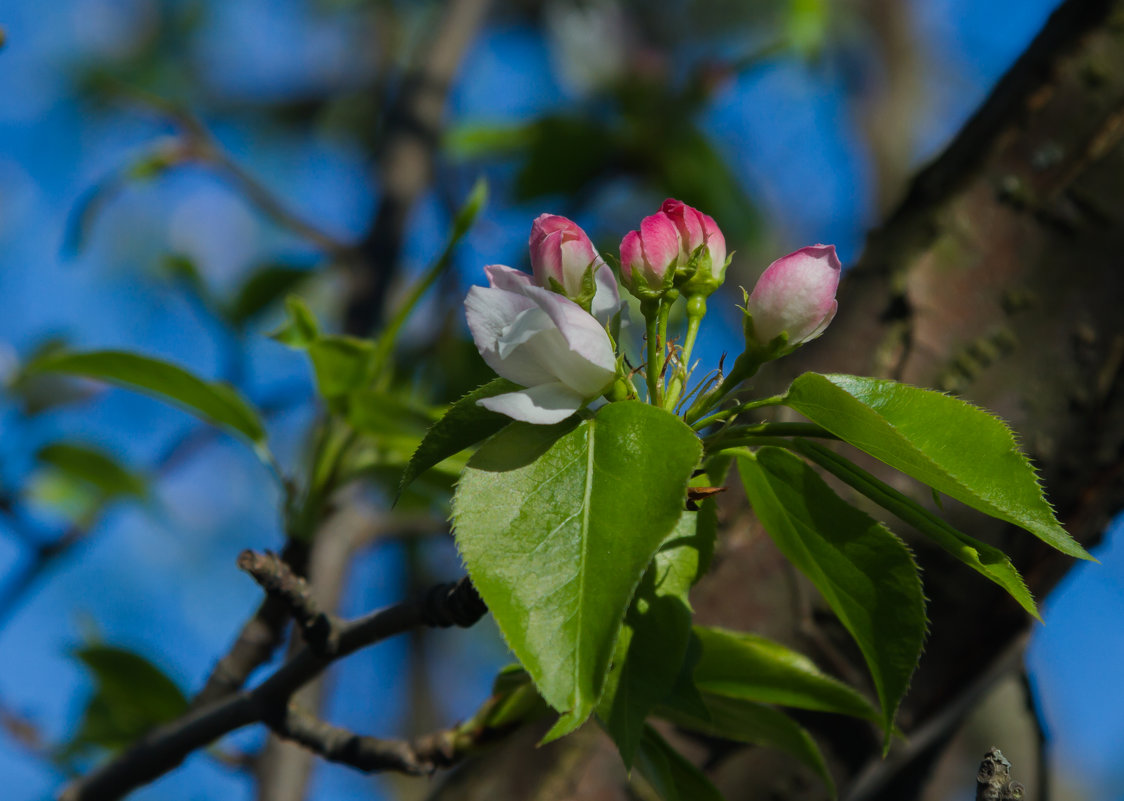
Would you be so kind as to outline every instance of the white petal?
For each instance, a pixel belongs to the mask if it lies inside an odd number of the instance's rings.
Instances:
[[[535,286],[532,276],[508,266],[498,264],[485,266],[484,270],[491,287],[513,292],[522,293],[523,287]]]
[[[584,399],[560,382],[553,382],[536,386],[517,392],[508,393],[479,400],[478,404],[492,411],[498,412],[514,419],[534,424],[546,425],[561,422],[583,406]]]
[[[610,319],[621,308],[621,302],[616,278],[611,269],[606,265],[602,265],[595,274],[596,291],[591,306],[591,311],[594,317],[604,325],[607,325]]]
[[[498,350],[500,357],[506,359],[517,348],[527,343],[538,334],[557,328],[547,314],[536,306],[522,311],[503,332],[498,344]]]
[[[560,295],[531,285],[523,290],[524,295],[535,302],[553,321],[571,350],[596,367],[615,373],[616,359],[607,333],[594,317],[586,312],[574,302]]]
[[[526,326],[514,327],[507,335],[520,340],[509,359],[517,358],[523,363],[531,364],[549,374],[543,381],[517,381],[527,386],[560,381],[586,399],[599,395],[613,379],[616,370],[607,370],[591,362],[581,354],[571,349],[562,333],[545,313],[538,309],[523,313],[529,322]],[[539,327],[535,324],[541,321],[548,323],[547,327]],[[502,355],[506,343],[502,343],[499,349]]]
[[[525,386],[553,381],[557,379],[532,353],[517,349],[505,356],[500,354],[501,342],[521,313],[531,310],[539,312],[533,301],[517,293],[494,288],[471,287],[465,301],[466,318],[476,346],[484,360],[498,375]]]

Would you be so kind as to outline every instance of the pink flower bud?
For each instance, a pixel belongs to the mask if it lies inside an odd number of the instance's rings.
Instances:
[[[680,261],[681,248],[679,231],[670,217],[662,211],[643,219],[640,229],[629,233],[623,238],[620,248],[622,281],[631,292],[639,297],[661,293],[670,286],[672,276]]]
[[[782,333],[787,335],[785,351],[819,336],[833,319],[837,309],[835,297],[841,273],[841,264],[832,245],[816,245],[803,248],[775,261],[767,268],[746,300],[746,342],[755,341],[760,347],[767,347]]]
[[[724,237],[713,218],[678,200],[669,198],[662,205],[661,209],[674,223],[680,235],[681,246],[680,259],[680,266],[687,266],[692,256],[699,247],[705,245],[705,249],[700,255],[699,270],[703,272],[701,278],[707,278],[721,282],[726,264],[726,245]]]
[[[583,294],[585,277],[592,266],[594,274],[605,265],[586,233],[574,222],[562,216],[542,213],[533,223],[529,240],[530,256],[533,274],[538,285],[551,290],[551,278],[564,290],[562,294],[573,299]]]

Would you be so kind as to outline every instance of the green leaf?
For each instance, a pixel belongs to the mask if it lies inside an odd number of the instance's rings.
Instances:
[[[525,159],[515,179],[515,198],[519,201],[531,200],[544,195],[574,196],[620,162],[619,137],[614,129],[599,120],[571,114],[556,114],[540,118],[526,127]]]
[[[659,709],[660,716],[683,728],[708,735],[779,750],[793,756],[816,772],[834,797],[835,786],[819,748],[811,736],[786,714],[772,707],[741,699],[703,693],[702,697],[709,713],[707,718],[695,717],[680,710],[663,707]]]
[[[293,349],[306,349],[320,337],[320,328],[315,316],[300,297],[291,294],[286,300],[287,320],[279,328],[269,334],[271,338]]]
[[[701,654],[694,671],[694,680],[698,689],[715,695],[852,716],[878,722],[881,718],[870,703],[851,687],[822,672],[806,656],[758,635],[696,626],[694,631],[701,645]]]
[[[233,326],[241,326],[291,292],[295,291],[299,285],[315,274],[313,270],[280,264],[269,264],[254,270],[236,291],[227,308],[226,315]]]
[[[1038,481],[1034,468],[1020,451],[1011,430],[995,416],[952,396],[887,380],[841,375],[806,373],[795,380],[785,396],[784,403],[853,446],[945,494],[983,512],[1026,529],[1055,548],[1073,557],[1093,559],[1058,523]]]
[[[640,741],[644,722],[650,712],[673,688],[682,670],[691,630],[691,609],[686,595],[698,576],[702,557],[699,552],[709,548],[710,543],[701,543],[706,534],[699,534],[698,512],[683,512],[678,524],[656,554],[637,589],[624,620],[597,711],[598,716],[618,747],[625,765],[631,767],[633,755]]]
[[[702,450],[696,435],[680,420],[666,411],[638,402],[611,403],[586,419],[576,416],[551,427],[514,423],[487,441],[471,459],[458,485],[454,502],[455,537],[471,578],[495,618],[507,642],[549,704],[564,715],[547,738],[573,730],[588,717],[601,694],[608,666],[627,606],[653,555],[682,516],[687,484]]]
[[[321,335],[307,345],[307,352],[313,367],[319,394],[328,401],[337,400],[369,385],[373,377],[372,373],[374,346],[370,341],[342,335]]]
[[[702,645],[692,629],[689,635],[687,651],[675,683],[671,689],[659,704],[659,708],[665,712],[669,710],[703,720],[709,720],[709,713],[704,700],[694,680],[694,670],[701,656]]]
[[[117,351],[92,351],[51,356],[34,364],[36,372],[57,372],[99,380],[137,391],[171,403],[208,422],[240,435],[255,445],[260,457],[265,455],[265,431],[256,410],[228,384],[205,380],[171,363],[133,353]]]
[[[50,337],[37,343],[33,350],[9,377],[3,389],[19,402],[23,415],[34,416],[63,405],[72,404],[87,400],[95,391],[88,385],[81,385],[63,376],[38,373],[28,370],[45,358],[69,351],[67,340],[56,337]]]
[[[763,447],[752,456],[738,456],[739,471],[751,504],[762,524],[787,559],[813,582],[860,648],[870,670],[882,709],[887,746],[892,732],[894,715],[919,659],[925,634],[925,610],[919,574],[908,549],[884,526],[838,497],[808,464],[781,448]]]
[[[154,727],[182,716],[188,710],[188,699],[175,683],[147,659],[128,650],[102,645],[90,645],[77,650],[74,655],[92,674],[95,684],[94,693],[87,705],[77,734],[64,750],[64,755],[93,746],[117,751],[130,745]]]
[[[723,801],[722,795],[701,770],[678,752],[650,726],[645,726],[637,754],[636,765],[637,771],[665,801]]]
[[[911,525],[955,558],[1003,588],[1030,614],[1041,621],[1034,599],[1017,570],[1006,555],[1001,550],[964,534],[911,499],[843,457],[817,443],[797,438],[791,443],[791,447]]]
[[[815,57],[822,51],[828,36],[831,19],[831,4],[826,0],[789,0],[787,17],[785,24],[788,40],[795,51],[806,59]]]
[[[356,431],[378,438],[389,437],[413,439],[412,453],[425,431],[434,424],[435,415],[430,408],[422,406],[402,393],[369,388],[358,390],[352,393],[348,403],[347,420]]]
[[[521,387],[506,379],[497,378],[472,391],[455,402],[444,416],[429,429],[411,458],[402,476],[398,491],[400,495],[418,476],[445,459],[493,435],[511,422],[511,418],[478,405],[479,400],[514,391]]]
[[[528,126],[495,125],[484,123],[469,122],[451,125],[444,136],[443,149],[451,158],[458,160],[480,159],[500,155],[509,155],[527,147],[534,130]]]
[[[455,214],[450,239],[450,246],[458,241],[468,232],[487,203],[489,192],[487,180],[481,176],[476,181],[461,206]]]
[[[346,411],[348,395],[369,388],[375,378],[376,344],[369,340],[345,335],[323,334],[314,314],[298,296],[289,296],[286,301],[288,317],[285,323],[269,336],[295,350],[305,350],[312,365],[318,392],[337,413]]]
[[[72,475],[53,469],[37,471],[30,476],[21,489],[21,494],[25,500],[67,520],[70,524],[86,529],[92,526],[109,501],[101,492],[86,482],[75,479]]]
[[[37,455],[38,459],[73,478],[92,486],[106,499],[128,496],[143,498],[147,495],[147,483],[143,477],[125,468],[116,460],[102,451],[75,443],[57,442],[41,448]]]
[[[158,265],[158,269],[173,281],[179,284],[209,305],[212,299],[207,285],[193,259],[188,255],[181,253],[168,253],[163,256]]]

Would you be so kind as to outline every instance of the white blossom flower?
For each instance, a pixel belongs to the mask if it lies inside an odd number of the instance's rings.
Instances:
[[[608,389],[616,375],[616,360],[608,334],[596,319],[571,300],[536,285],[531,276],[503,265],[485,266],[489,287],[472,287],[465,300],[466,318],[477,348],[488,365],[499,375],[526,388],[519,391],[482,399],[480,405],[518,420],[538,424],[551,424],[559,422]]]

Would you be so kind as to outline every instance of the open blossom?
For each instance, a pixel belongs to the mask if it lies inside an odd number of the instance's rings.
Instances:
[[[596,319],[571,300],[536,285],[530,275],[502,265],[485,266],[490,287],[471,287],[465,302],[467,321],[477,347],[485,361],[498,375],[520,385],[526,389],[479,400],[480,405],[518,420],[538,424],[550,424],[559,422],[608,389],[616,376],[616,360],[611,342],[605,330]]]
[[[680,265],[681,244],[679,231],[674,222],[668,215],[661,211],[642,220],[640,229],[629,232],[622,240],[620,247],[622,281],[631,292],[639,297],[663,292],[669,287],[674,270]]]
[[[746,300],[746,337],[765,348],[783,332],[787,335],[785,350],[792,348],[818,337],[833,319],[837,309],[836,294],[841,272],[841,265],[833,245],[816,245],[805,247],[775,261],[767,268]]]
[[[726,245],[724,236],[713,218],[678,200],[669,198],[665,200],[660,210],[673,222],[680,236],[680,266],[686,266],[692,256],[699,247],[705,245],[705,249],[700,255],[699,270],[705,271],[704,276],[716,285],[722,282],[726,264]]]
[[[597,252],[588,236],[576,223],[561,215],[541,214],[533,223],[529,240],[530,260],[536,283],[546,289],[561,289],[561,294],[582,304],[591,302],[590,311],[599,319],[605,320],[619,309],[620,300],[616,282],[611,270]],[[592,273],[594,293],[590,301],[588,297],[587,276]]]

